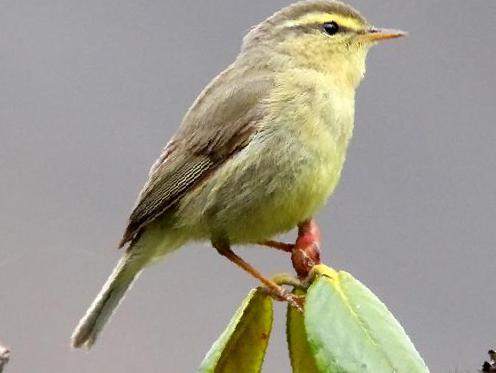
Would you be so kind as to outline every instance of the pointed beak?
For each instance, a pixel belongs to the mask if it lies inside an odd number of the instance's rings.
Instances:
[[[380,29],[372,27],[363,33],[362,36],[366,41],[375,42],[389,39],[393,39],[407,36],[409,34],[401,30],[387,29]]]

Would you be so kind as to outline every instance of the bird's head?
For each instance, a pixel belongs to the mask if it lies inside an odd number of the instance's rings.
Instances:
[[[369,49],[379,41],[401,37],[405,35],[403,31],[375,28],[357,11],[351,7],[341,2],[328,0],[307,0],[298,2],[283,9],[253,28],[244,39],[242,54],[258,55],[258,60],[274,68],[311,68],[325,73],[332,74],[354,85],[358,84],[365,72],[365,60]]]

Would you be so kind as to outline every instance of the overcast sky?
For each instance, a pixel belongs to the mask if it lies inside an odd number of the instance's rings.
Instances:
[[[0,338],[14,350],[7,373],[46,372],[193,372],[249,289],[257,284],[206,245],[191,245],[143,274],[90,354],[68,348],[72,329],[99,290],[120,255],[115,248],[136,195],[145,180],[148,169],[174,131],[186,109],[207,82],[233,60],[246,30],[289,2],[281,0],[140,1],[1,0],[0,9]],[[341,183],[329,204],[318,217],[323,231],[323,260],[334,267],[351,272],[380,296],[404,326],[433,372],[476,371],[495,341],[496,143],[495,67],[496,1],[432,1],[356,0],[352,3],[377,25],[409,30],[411,37],[381,45],[370,53],[367,76],[358,93],[355,134]],[[284,337],[284,305],[278,303],[272,343],[267,356],[265,372],[288,372],[289,366]],[[283,254],[250,247],[238,250],[267,274],[290,270],[290,262]]]

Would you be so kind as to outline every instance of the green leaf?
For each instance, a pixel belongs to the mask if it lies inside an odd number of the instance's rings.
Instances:
[[[319,373],[308,343],[304,323],[304,319],[303,314],[288,304],[287,311],[287,339],[291,364],[293,373]],[[299,289],[293,292],[297,295],[302,295],[305,293]]]
[[[213,345],[201,364],[198,372],[203,373],[257,373],[261,371],[262,366],[268,344],[272,326],[273,316],[273,307],[271,298],[259,290],[252,290],[246,298],[231,320],[226,329],[219,338]]]
[[[423,373],[430,372],[403,329],[386,307],[372,292],[346,272],[336,272],[325,266],[316,266],[317,276],[307,293],[304,318],[307,337],[317,365],[321,373],[355,373],[359,372],[386,373]]]

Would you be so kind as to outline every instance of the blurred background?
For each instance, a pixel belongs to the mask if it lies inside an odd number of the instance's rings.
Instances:
[[[7,373],[44,372],[193,372],[247,292],[257,284],[205,244],[186,247],[161,264],[148,269],[133,288],[91,353],[69,349],[71,332],[122,254],[115,249],[129,212],[152,164],[180,121],[187,108],[206,83],[234,59],[245,31],[289,2],[281,0],[140,1],[1,0],[0,11],[0,338],[14,350]],[[433,372],[476,372],[488,350],[495,347],[496,139],[495,117],[496,1],[431,1],[353,0],[353,4],[378,26],[397,27],[410,32],[410,38],[382,44],[370,53],[367,76],[358,93],[355,134],[340,187],[318,218],[323,231],[323,260],[334,267],[350,271],[376,293],[398,317]],[[284,304],[277,304],[275,324],[264,372],[289,372],[285,341]],[[267,274],[291,270],[290,261],[283,254],[252,247],[237,250]]]

